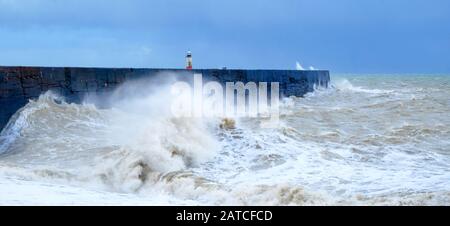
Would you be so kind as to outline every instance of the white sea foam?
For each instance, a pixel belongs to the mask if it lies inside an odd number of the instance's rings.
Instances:
[[[362,81],[354,78],[336,79],[331,89],[318,88],[303,98],[292,97],[281,100],[281,121],[278,128],[260,128],[265,119],[251,118],[175,118],[170,115],[168,88],[164,83],[155,90],[144,81],[125,84],[106,100],[90,96],[83,104],[68,104],[55,94],[46,93],[20,110],[12,119],[0,136],[2,152],[0,156],[0,193],[9,195],[0,197],[0,204],[47,204],[114,205],[127,204],[170,205],[174,204],[219,205],[443,205],[449,205],[450,119],[445,115],[450,109],[448,102],[449,84],[439,80],[432,84],[413,81],[400,82],[392,78],[392,84],[384,84],[385,80],[369,77]],[[106,108],[98,108],[99,103],[108,103]],[[36,197],[42,192],[47,197]]]
[[[393,90],[373,89],[366,89],[361,87],[355,86],[346,79],[337,79],[337,81],[333,81],[332,85],[336,90],[341,91],[360,92],[365,93],[380,94],[387,93],[391,93],[394,91]]]

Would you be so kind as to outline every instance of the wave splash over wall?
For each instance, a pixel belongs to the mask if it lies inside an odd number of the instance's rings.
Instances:
[[[175,118],[170,115],[170,85],[162,84],[156,89],[144,81],[127,82],[106,99],[93,96],[86,97],[84,104],[69,104],[61,97],[51,92],[43,94],[16,113],[0,135],[0,185],[27,186],[50,186],[55,192],[81,188],[86,190],[74,190],[75,201],[95,190],[94,198],[80,204],[109,204],[105,199],[116,199],[117,203],[160,204],[312,205],[405,204],[449,204],[450,195],[448,182],[450,158],[444,144],[450,136],[450,122],[445,117],[435,121],[441,111],[449,110],[445,102],[445,86],[418,87],[414,80],[407,88],[371,86],[344,79],[338,81],[329,89],[319,89],[303,98],[284,98],[281,105],[280,126],[276,128],[259,128],[259,118]],[[417,118],[432,116],[425,123],[417,123]],[[386,121],[394,117],[396,122]],[[100,198],[106,193],[108,198]],[[106,107],[99,103],[108,103]]]

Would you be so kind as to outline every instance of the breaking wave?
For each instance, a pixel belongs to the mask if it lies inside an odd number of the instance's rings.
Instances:
[[[115,193],[136,195],[147,203],[216,205],[450,205],[450,173],[448,169],[450,165],[450,120],[446,113],[450,110],[448,99],[450,84],[441,81],[421,87],[414,80],[399,87],[382,85],[383,81],[368,77],[365,81],[337,78],[330,89],[320,88],[302,98],[285,98],[281,104],[281,125],[277,128],[259,128],[260,120],[255,118],[174,118],[169,113],[167,102],[168,87],[132,96],[127,90],[133,90],[133,85],[118,90],[109,101],[112,105],[102,109],[95,101],[86,101],[82,104],[70,104],[56,94],[48,92],[33,100],[15,114],[0,135],[0,178],[41,182],[87,188]],[[164,195],[170,202],[161,201]]]

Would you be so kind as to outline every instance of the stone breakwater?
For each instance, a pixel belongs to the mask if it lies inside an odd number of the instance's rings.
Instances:
[[[36,98],[46,91],[51,90],[64,96],[70,102],[79,102],[87,93],[107,94],[126,81],[137,79],[156,77],[165,73],[171,74],[185,81],[190,81],[195,73],[202,73],[204,81],[216,81],[223,84],[227,82],[279,82],[280,96],[302,96],[308,92],[313,91],[315,86],[328,86],[330,79],[329,72],[324,70],[305,71],[293,70],[265,70],[197,69],[193,70],[177,69],[146,69],[124,68],[90,68],[68,67],[10,67],[0,66],[0,129],[4,127],[11,116],[31,99]],[[159,79],[155,79],[156,84]]]

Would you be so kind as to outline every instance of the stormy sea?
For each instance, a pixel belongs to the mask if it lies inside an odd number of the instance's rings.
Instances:
[[[450,75],[331,75],[331,84],[328,88],[320,87],[303,97],[284,97],[280,102],[280,122],[276,127],[266,128],[260,126],[264,118],[193,118],[172,117],[167,106],[170,92],[163,86],[141,89],[137,94],[130,83],[108,98],[109,107],[100,107],[98,98],[88,98],[81,104],[69,103],[55,93],[48,92],[31,101],[14,115],[0,134],[0,205],[450,205]]]

